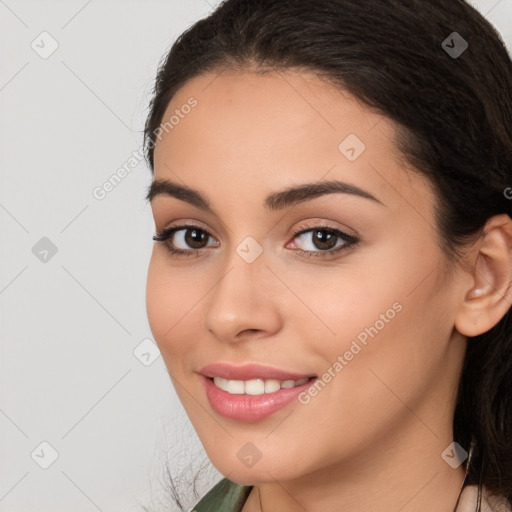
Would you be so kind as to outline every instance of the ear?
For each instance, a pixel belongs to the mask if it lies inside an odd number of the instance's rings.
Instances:
[[[455,319],[455,328],[462,334],[469,337],[473,337],[485,333],[497,324],[507,312],[512,305],[512,221],[508,215],[502,214],[490,218],[485,225],[481,236],[475,244],[476,256],[469,270],[472,283],[471,288],[466,293]]]

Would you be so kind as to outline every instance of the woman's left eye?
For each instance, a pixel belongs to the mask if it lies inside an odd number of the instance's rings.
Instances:
[[[294,232],[293,237],[294,245],[298,239],[307,246],[305,249],[297,249],[297,252],[304,257],[328,257],[350,246],[357,244],[359,240],[353,236],[334,228],[321,226],[314,226],[316,227],[299,228]],[[189,225],[183,226],[175,226],[164,230],[153,237],[153,240],[164,243],[169,252],[173,255],[178,257],[185,256],[199,256],[208,245],[205,245],[209,238],[214,238],[207,231],[197,226]],[[219,243],[216,242],[211,246],[218,247]],[[181,247],[176,247],[176,244],[181,245]]]
[[[344,249],[357,244],[359,240],[353,236],[331,227],[316,226],[315,228],[300,229],[295,233],[294,240],[301,240],[307,248],[298,250],[299,254],[309,257],[328,257]]]

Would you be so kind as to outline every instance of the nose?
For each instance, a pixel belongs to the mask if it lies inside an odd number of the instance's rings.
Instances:
[[[209,295],[205,318],[205,327],[219,340],[231,343],[239,342],[245,339],[251,339],[269,336],[276,333],[281,327],[281,318],[277,300],[276,278],[267,267],[263,254],[252,263],[248,263],[235,254],[230,258],[212,291]]]

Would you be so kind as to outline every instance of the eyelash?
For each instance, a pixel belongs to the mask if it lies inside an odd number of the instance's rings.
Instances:
[[[359,240],[355,237],[330,226],[316,225],[311,226],[307,225],[302,225],[293,230],[293,239],[297,238],[298,236],[309,232],[320,231],[324,231],[334,235],[346,242],[346,243],[335,249],[312,251],[307,251],[300,249],[295,249],[301,256],[309,258],[319,257],[322,258],[331,257],[337,253],[352,246],[358,244]],[[153,238],[154,241],[160,242],[164,243],[166,248],[173,256],[180,257],[189,257],[194,256],[199,257],[206,248],[185,250],[181,249],[177,249],[166,243],[176,232],[188,229],[193,229],[204,233],[209,237],[213,236],[206,230],[194,225],[180,225],[165,229],[161,232],[157,232]]]

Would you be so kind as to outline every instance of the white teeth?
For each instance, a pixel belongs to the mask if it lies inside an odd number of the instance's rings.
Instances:
[[[269,380],[265,380],[265,384],[264,389],[265,393],[271,393],[277,391],[281,388],[281,384],[280,381],[273,379],[267,379]]]
[[[249,380],[245,382],[245,394],[254,395],[259,395],[264,393],[265,391],[265,384],[264,380],[260,379],[255,379],[253,380]]]
[[[296,381],[292,380],[281,381],[274,379],[254,379],[245,381],[239,380],[230,380],[219,377],[214,377],[213,380],[215,385],[219,388],[231,394],[237,394],[260,395],[266,393],[272,393],[277,391],[280,389],[289,389],[306,383],[309,379],[305,378]]]

